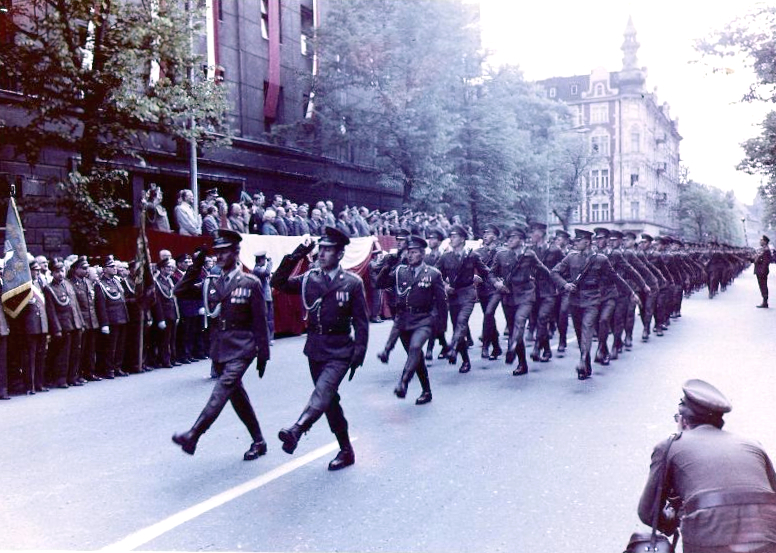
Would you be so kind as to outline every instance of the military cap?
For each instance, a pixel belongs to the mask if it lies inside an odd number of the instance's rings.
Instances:
[[[526,232],[524,227],[517,225],[515,225],[508,230],[507,234],[507,238],[510,238],[514,236],[518,236],[524,239],[526,238]]]
[[[325,226],[322,236],[318,244],[320,246],[329,246],[342,249],[343,248],[350,243],[349,237],[332,226]]]
[[[544,233],[547,229],[547,225],[543,223],[539,222],[532,222],[529,227],[529,230],[532,231],[538,230]]]
[[[634,241],[637,237],[636,233],[632,231],[628,231],[622,234],[625,238],[634,239]]]
[[[593,235],[593,233],[584,229],[578,228],[576,229],[575,230],[575,235],[574,239],[576,240],[581,239],[588,239],[588,240],[592,239]]]
[[[211,188],[213,189],[209,189],[206,193],[207,196],[218,196],[218,189],[216,188]]]
[[[51,260],[49,265],[51,271],[59,270],[60,269],[64,269],[64,263],[63,259],[59,257],[56,257]]]
[[[618,230],[613,230],[609,231],[609,238],[612,239],[622,239],[624,236],[622,232]]]
[[[651,242],[655,239],[652,236],[646,233],[642,233],[641,235],[641,239],[645,241]]]
[[[102,265],[104,268],[111,267],[115,267],[116,261],[114,255],[106,255],[103,260]]]
[[[267,256],[267,252],[264,250],[260,250],[255,253],[255,258],[260,258],[265,257]]]
[[[33,259],[33,260],[29,262],[29,266],[30,270],[41,270],[40,263],[39,265],[38,261]]]
[[[484,232],[492,232],[495,236],[500,237],[501,233],[501,232],[498,226],[494,224],[486,224],[484,228]]]
[[[554,232],[556,237],[561,237],[566,239],[570,239],[570,234],[566,231],[562,229],[558,229]]]
[[[683,405],[691,410],[695,414],[701,416],[717,416],[732,411],[732,406],[730,402],[717,388],[702,380],[698,379],[692,379],[685,382],[682,387],[684,395],[679,404]]]
[[[90,266],[88,260],[88,258],[84,255],[78,257],[78,259],[74,262],[73,266],[76,268],[80,268],[85,269],[89,267]]]
[[[217,229],[212,249],[224,249],[233,247],[239,244],[243,240],[240,234],[234,231],[227,229]]]
[[[767,243],[771,242],[770,241],[769,237],[765,235],[763,235],[761,239]]]
[[[405,228],[400,228],[396,230],[396,238],[399,239],[406,240],[410,235],[411,234],[409,230]]]
[[[411,235],[408,239],[406,246],[407,249],[421,249],[425,250],[428,245],[425,239],[421,237],[416,235]]]
[[[597,227],[593,230],[595,234],[594,239],[608,239],[610,232],[609,230],[603,227]]]
[[[456,224],[451,226],[449,234],[457,234],[467,239],[469,238],[469,234],[467,230],[462,225]]]
[[[186,253],[182,253],[175,257],[175,261],[178,263],[182,263],[191,258],[190,254]]]
[[[658,237],[654,239],[659,243],[668,244],[669,244],[674,240],[669,236],[658,236]]]
[[[434,237],[441,241],[445,239],[446,238],[445,234],[443,230],[439,228],[431,228],[426,230],[427,239],[428,238]]]

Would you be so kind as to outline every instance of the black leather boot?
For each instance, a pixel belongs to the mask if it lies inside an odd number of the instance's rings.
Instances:
[[[468,349],[464,346],[461,350],[462,364],[459,368],[459,373],[468,373],[471,369],[471,364],[470,359],[468,353]]]
[[[402,374],[399,382],[394,390],[394,393],[397,397],[402,399],[406,397],[407,390],[409,382],[411,379],[411,374],[409,369],[405,369]]]
[[[328,470],[333,471],[340,470],[354,464],[355,462],[355,454],[349,439],[347,431],[345,431],[335,434],[340,445],[340,451],[332,461],[328,464]]]
[[[189,431],[182,433],[177,433],[172,436],[172,441],[181,447],[184,452],[190,455],[194,455],[198,441],[202,434],[208,429],[209,424],[204,411],[203,412]]]
[[[302,434],[308,431],[314,423],[322,415],[319,413],[314,413],[308,406],[303,412],[298,421],[289,428],[280,429],[278,436],[283,443],[282,448],[286,453],[291,454],[295,451],[299,440]]]
[[[420,383],[422,388],[422,392],[420,396],[416,399],[416,405],[422,405],[428,403],[432,400],[432,395],[430,389],[430,384],[427,370],[424,365],[417,370],[418,379]]]
[[[526,355],[526,351],[525,344],[520,341],[517,345],[517,350],[516,352],[518,360],[518,364],[516,368],[512,374],[516,376],[527,374],[528,370],[528,365]]]
[[[265,455],[267,452],[267,442],[261,439],[253,442],[249,449],[245,452],[244,457],[244,461],[249,461],[254,460],[261,456]]]

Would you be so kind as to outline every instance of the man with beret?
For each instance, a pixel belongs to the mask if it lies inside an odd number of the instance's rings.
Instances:
[[[400,398],[406,397],[408,385],[416,373],[423,392],[416,400],[417,405],[427,404],[432,398],[428,373],[423,354],[423,346],[433,335],[446,316],[446,298],[441,273],[436,269],[425,264],[424,259],[427,242],[419,236],[409,236],[407,243],[407,264],[398,264],[398,260],[385,265],[381,270],[377,279],[377,286],[381,288],[393,287],[397,299],[394,324],[399,330],[401,342],[407,353],[407,359],[399,383],[393,392]]]
[[[78,373],[80,365],[81,332],[84,325],[75,291],[69,281],[65,280],[65,272],[64,263],[61,258],[54,258],[50,265],[52,281],[44,290],[47,316],[51,338],[49,353],[53,385],[59,388],[66,388],[70,386],[81,386],[84,382]]]
[[[95,307],[100,327],[102,347],[100,349],[102,353],[102,369],[104,378],[112,379],[116,376],[127,376],[127,373],[122,370],[123,352],[125,345],[125,332],[128,319],[128,312],[122,287],[116,279],[117,271],[116,260],[113,255],[108,255],[103,262],[103,272],[95,286]]]
[[[505,360],[507,364],[512,364],[517,356],[518,364],[512,375],[518,376],[528,373],[528,365],[524,340],[525,326],[533,308],[536,296],[535,290],[534,275],[538,273],[549,275],[549,270],[540,260],[533,249],[524,244],[526,233],[522,226],[513,226],[507,233],[507,249],[498,252],[491,272],[488,277],[494,287],[501,295],[504,308],[507,315],[509,338]]]
[[[655,510],[659,513],[657,529],[670,535],[680,526],[684,553],[771,553],[776,550],[776,474],[771,461],[761,445],[753,440],[723,431],[723,415],[732,409],[730,402],[719,390],[705,381],[694,379],[683,384],[684,397],[679,402],[678,414],[674,415],[680,433],[658,444],[653,451],[649,477],[638,506],[639,518],[651,526]]]
[[[217,256],[221,275],[202,292],[206,297],[205,310],[209,320],[210,336],[210,356],[217,379],[209,400],[191,429],[186,432],[173,434],[172,440],[187,454],[194,455],[200,437],[206,432],[219,416],[227,402],[231,403],[236,413],[248,430],[252,440],[251,445],[242,458],[246,461],[254,460],[266,453],[267,445],[263,437],[258,420],[242,382],[245,373],[255,358],[259,378],[263,377],[270,354],[265,300],[261,283],[254,275],[244,272],[239,259],[241,237],[239,233],[228,229],[219,229],[212,247]],[[190,292],[201,277],[207,253],[205,249],[198,249],[192,264],[174,289],[175,295]]]
[[[174,261],[170,259],[159,265],[160,273],[154,279],[155,300],[152,309],[155,338],[158,360],[160,368],[171,368],[180,364],[177,360],[180,356],[176,355],[178,324],[180,316],[178,301],[174,292],[175,284],[172,278],[176,266]],[[191,294],[193,290],[189,289],[182,292]]]
[[[575,229],[574,250],[552,269],[552,276],[558,286],[562,287],[570,293],[569,309],[574,326],[580,352],[580,359],[576,369],[578,379],[585,380],[592,374],[591,355],[592,340],[601,304],[601,282],[609,281],[626,293],[631,291],[627,284],[613,269],[606,256],[592,251],[591,246],[593,233],[582,229]]]
[[[344,255],[344,249],[351,239],[333,227],[326,227],[318,245],[318,265],[302,275],[290,277],[296,266],[314,247],[313,242],[300,244],[290,255],[285,256],[271,280],[272,287],[293,294],[300,294],[307,313],[308,331],[304,352],[308,359],[310,372],[315,388],[297,423],[279,432],[283,450],[292,455],[302,434],[308,431],[319,418],[325,414],[330,428],[338,440],[340,451],[329,464],[329,470],[340,470],[355,463],[355,455],[348,435],[348,424],[341,406],[338,388],[347,373],[351,381],[357,368],[363,364],[367,348],[369,325],[367,307],[363,283],[357,275],[341,268],[340,263]]]
[[[496,324],[495,314],[502,297],[487,278],[477,286],[478,299],[483,312],[482,343],[481,358],[496,360],[502,352],[499,342],[499,334]],[[501,249],[498,242],[500,235],[500,230],[495,224],[487,224],[483,233],[483,246],[475,250],[488,268],[492,270],[497,252]]]
[[[758,308],[768,308],[768,295],[769,297],[768,284],[769,266],[772,261],[771,256],[771,251],[769,245],[769,236],[763,235],[760,241],[760,247],[753,258],[754,270],[762,298],[761,304],[757,305]]]
[[[548,362],[552,357],[550,345],[550,324],[556,310],[556,305],[558,301],[558,290],[549,273],[537,272],[535,276],[536,282],[536,301],[530,318],[535,321],[536,333],[536,338],[531,358],[535,361]],[[531,246],[537,256],[544,266],[552,268],[563,259],[564,254],[560,248],[553,244],[547,244],[546,239],[547,224],[534,221],[529,227]]]
[[[490,270],[476,253],[465,245],[466,241],[469,236],[468,232],[461,224],[453,224],[449,233],[451,250],[444,253],[437,262],[437,268],[441,272],[445,285],[451,322],[454,326],[453,335],[447,352],[443,351],[450,364],[456,364],[457,353],[461,354],[462,364],[459,368],[459,372],[466,373],[470,371],[471,365],[468,353],[467,336],[469,329],[469,319],[477,299],[475,283],[480,283],[487,278]]]

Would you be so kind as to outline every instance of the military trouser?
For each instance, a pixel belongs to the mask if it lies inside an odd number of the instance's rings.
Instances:
[[[527,364],[525,349],[524,337],[526,325],[534,305],[534,301],[527,301],[516,304],[510,304],[504,303],[504,307],[507,312],[507,316],[512,322],[508,346],[508,351],[516,352],[520,363]]]
[[[254,442],[262,441],[262,436],[259,423],[242,382],[243,375],[253,360],[253,358],[235,359],[225,362],[213,363],[213,369],[218,378],[216,382],[210,397],[197,422],[198,430],[202,433],[206,431],[219,416],[227,402],[231,402],[233,409],[248,430]]]
[[[550,352],[550,322],[555,310],[556,303],[558,302],[558,296],[554,295],[537,297],[531,313],[536,316],[536,347],[543,348]]]
[[[125,324],[109,325],[109,334],[101,334],[103,371],[106,376],[111,376],[120,371],[123,360],[123,355],[125,344]]]
[[[95,363],[96,365],[96,342],[99,332],[97,329],[85,329],[81,336],[80,374],[83,377],[91,378],[96,376]]]
[[[757,278],[758,284],[764,305],[768,303],[769,294],[768,285],[768,273],[764,274],[756,274]]]
[[[476,293],[474,287],[472,286],[456,290],[448,299],[449,304],[450,318],[454,328],[452,337],[450,342],[451,346],[460,352],[466,351],[468,346],[466,342],[469,320],[473,311],[476,300]]]
[[[430,385],[428,373],[423,354],[423,346],[426,342],[432,336],[433,332],[431,326],[423,326],[412,330],[407,330],[401,331],[400,336],[401,341],[404,348],[407,353],[407,359],[405,363],[401,379],[402,386],[406,389],[406,385],[410,382],[416,373],[423,392],[430,392]]]
[[[623,343],[623,334],[625,330],[627,317],[629,310],[631,313],[635,312],[632,295],[617,298],[614,312],[612,320],[613,348],[616,351],[621,350]]]
[[[656,301],[654,316],[655,320],[655,327],[660,328],[664,327],[668,318],[667,308],[668,310],[668,302],[670,294],[670,284],[664,288],[660,289]]]
[[[77,374],[80,354],[80,332],[79,330],[61,332],[61,336],[52,336],[49,348],[49,354],[52,364],[51,382],[58,387],[64,387],[68,384],[73,385],[78,378]]]
[[[648,338],[651,333],[651,327],[652,321],[655,315],[655,309],[657,300],[659,293],[659,289],[655,288],[648,294],[642,292],[639,294],[641,302],[640,313],[640,318],[642,322],[643,328],[642,338]],[[626,335],[627,333],[627,325],[626,327]]]
[[[607,343],[608,336],[612,329],[612,325],[616,304],[616,298],[611,298],[602,301],[599,308],[598,325],[598,330],[597,335],[599,344],[598,347],[602,353],[608,353],[609,351]]]
[[[500,350],[499,341],[499,336],[495,316],[498,306],[501,301],[501,293],[496,292],[484,297],[480,297],[480,302],[484,316],[483,320],[482,341],[483,350],[492,347],[496,350]]]
[[[25,337],[23,361],[23,368],[26,391],[40,391],[44,386],[45,359],[46,353],[46,334],[27,334]]]
[[[394,348],[400,336],[400,332],[397,326],[394,322],[390,331],[388,338],[384,347],[384,351],[390,353]]]
[[[558,341],[559,346],[567,347],[567,339],[569,315],[569,302],[570,294],[562,291],[557,302],[557,324],[559,343]]]
[[[334,359],[323,361],[308,359],[311,376],[315,385],[315,388],[304,411],[316,420],[321,414],[325,414],[331,431],[335,434],[345,433],[348,429],[348,424],[341,406],[338,391],[339,386],[349,370],[349,359]]]
[[[569,312],[571,316],[580,352],[580,362],[584,362],[586,369],[591,369],[591,361],[590,354],[592,346],[593,335],[596,330],[596,326],[599,314],[599,305],[583,307],[575,304],[569,304]]]

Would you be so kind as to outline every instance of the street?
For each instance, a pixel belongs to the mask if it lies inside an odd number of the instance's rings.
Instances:
[[[303,437],[294,456],[283,453],[276,433],[296,420],[312,389],[303,348],[304,336],[276,340],[264,379],[251,367],[243,378],[270,448],[267,455],[249,463],[241,459],[251,439],[229,405],[201,440],[193,458],[183,453],[169,438],[192,425],[210,394],[209,361],[2,402],[0,406],[0,490],[0,549],[286,551],[457,551],[562,552],[580,548],[622,552],[632,531],[646,531],[635,511],[647,474],[653,445],[675,431],[674,415],[685,379],[702,378],[719,387],[733,402],[725,429],[758,439],[772,456],[776,454],[773,351],[776,309],[754,309],[761,299],[751,269],[712,301],[703,290],[684,302],[681,316],[663,336],[640,343],[641,325],[637,321],[634,348],[606,367],[595,365],[591,380],[576,379],[577,343],[571,340],[566,357],[544,364],[531,362],[529,375],[514,378],[503,361],[480,360],[478,347],[472,349],[473,370],[466,375],[436,356],[430,368],[433,401],[424,407],[413,404],[421,389],[415,378],[404,401],[392,394],[406,356],[399,344],[386,366],[376,359],[392,323],[372,324],[366,365],[339,388],[356,450],[356,465],[336,473],[325,468],[338,449],[324,418]],[[470,326],[476,341],[480,329],[481,313],[477,307]]]

